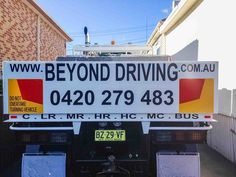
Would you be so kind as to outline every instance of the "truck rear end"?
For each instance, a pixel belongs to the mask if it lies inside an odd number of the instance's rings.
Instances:
[[[168,60],[168,57],[119,57],[62,57],[54,62],[4,62],[4,113],[9,114],[9,118],[6,122],[11,123],[10,129],[15,132],[17,143],[25,147],[25,154],[51,154],[60,153],[65,154],[66,164],[65,168],[68,176],[82,177],[93,176],[101,177],[106,176],[142,177],[153,176],[160,176],[160,160],[163,154],[182,155],[197,155],[197,143],[205,143],[207,130],[212,128],[210,122],[214,121],[212,113],[217,112],[217,75],[218,69],[217,62],[175,62]]]

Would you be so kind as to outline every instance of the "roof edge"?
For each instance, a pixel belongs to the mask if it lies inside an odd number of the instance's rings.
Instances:
[[[67,41],[67,42],[71,42],[72,40],[72,38],[57,24],[43,9],[33,0],[24,0],[26,1],[40,14],[50,23],[56,28]]]
[[[170,29],[171,30],[173,26],[182,19],[185,15],[185,14],[189,13],[193,11],[192,7],[196,6],[196,5],[201,3],[204,0],[181,0],[180,2],[173,10],[166,20],[160,28],[160,31],[163,35],[163,33],[167,33]]]
[[[163,23],[160,24],[161,21],[158,23],[148,40],[147,44],[150,45],[154,45],[156,39],[161,35],[169,32],[176,24],[177,23],[184,17],[186,13],[188,13],[191,9],[193,7],[202,2],[204,1],[202,0],[181,0],[180,2],[172,11]]]
[[[163,23],[164,23],[165,19],[163,19],[159,21],[154,29],[147,42],[145,43],[148,45],[152,45],[150,46],[154,45],[155,41],[155,39],[157,39],[159,37],[160,33],[160,28]]]

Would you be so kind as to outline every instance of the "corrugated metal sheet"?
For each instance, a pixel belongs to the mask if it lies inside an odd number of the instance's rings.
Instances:
[[[232,97],[231,99],[232,92],[231,90],[223,89],[221,90],[219,90],[219,113],[226,115],[231,115],[231,101]]]
[[[230,129],[230,136],[231,140],[230,144],[231,148],[231,152],[230,156],[232,157],[229,159],[235,163],[236,163],[236,118],[234,117],[230,117],[231,121],[230,124],[231,122]]]
[[[233,90],[232,99],[232,114],[230,114],[234,117],[236,117],[236,89]]]
[[[219,114],[214,115],[214,119],[215,119],[219,122],[213,123],[213,128],[212,130],[208,132],[208,136],[207,139],[209,146],[210,146],[214,149],[219,152],[228,159],[233,162],[236,163],[236,116],[235,118],[236,112],[236,108],[235,110],[236,102],[236,90],[232,91],[225,89],[223,89],[219,91]]]

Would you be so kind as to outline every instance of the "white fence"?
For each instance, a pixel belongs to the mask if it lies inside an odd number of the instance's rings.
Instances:
[[[208,136],[207,141],[209,146],[210,146],[214,149],[219,152],[228,159],[233,162],[236,163],[236,90],[230,91],[232,90],[223,89],[219,91],[219,114],[215,115],[214,116],[214,120],[215,119],[219,122],[213,123],[213,129],[210,131],[208,131]]]

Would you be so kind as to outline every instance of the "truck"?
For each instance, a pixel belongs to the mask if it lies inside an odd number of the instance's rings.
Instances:
[[[10,130],[15,132],[16,144],[25,148],[22,157],[22,177],[34,176],[79,177],[135,177],[200,176],[199,155],[196,144],[206,143],[207,131],[212,128],[211,122],[214,122],[213,115],[217,110],[218,62],[208,61],[204,62],[194,61],[172,61],[170,56],[152,56],[153,47],[143,46],[97,46],[81,46],[76,48],[77,55],[62,57],[58,57],[56,61],[7,61],[3,63],[3,78],[4,112],[9,117],[5,122],[10,124]]]

